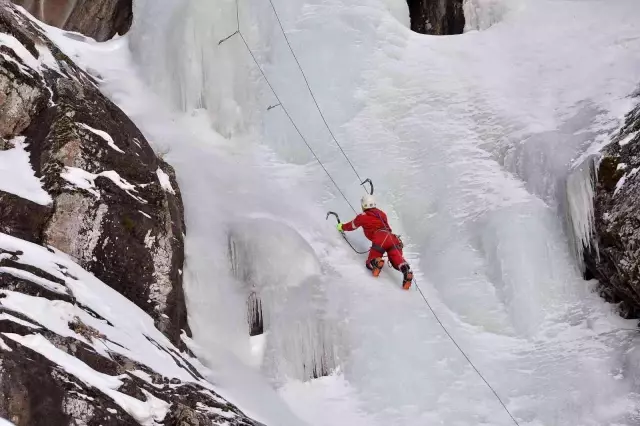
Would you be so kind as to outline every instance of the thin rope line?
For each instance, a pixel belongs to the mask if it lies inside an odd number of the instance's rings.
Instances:
[[[291,123],[318,163],[322,168],[336,188],[353,211],[355,214],[357,212],[344,193],[319,158],[306,139],[277,94],[277,93],[262,69],[257,59],[248,44],[241,31],[238,32],[244,44],[254,61],[260,72],[283,110]]]
[[[414,279],[415,284],[424,301],[435,318],[441,327],[460,352],[487,386],[493,393],[499,402],[510,417],[517,426],[520,426],[518,422],[508,409],[506,405],[496,391],[485,378],[479,370],[474,364],[469,357],[452,336],[444,325],[428,301],[426,297],[418,284],[417,280]]]
[[[310,84],[306,75],[291,45],[278,13],[272,0],[269,0],[285,40],[303,77],[309,92],[322,119],[332,138],[353,170],[360,182],[363,181],[352,162],[351,162],[346,153],[337,139],[330,127],[311,88]]]

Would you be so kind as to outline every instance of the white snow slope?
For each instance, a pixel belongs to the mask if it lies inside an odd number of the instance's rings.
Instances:
[[[632,322],[622,320],[593,291],[594,284],[582,280],[563,225],[567,196],[565,182],[574,161],[616,129],[640,77],[640,3],[634,0],[467,0],[468,33],[459,36],[433,37],[410,33],[404,0],[273,0],[326,119],[360,175],[374,180],[380,206],[389,212],[395,231],[402,234],[420,286],[447,328],[495,389],[520,425],[637,425],[640,421],[640,356]],[[192,330],[215,383],[247,412],[269,425],[510,425],[514,422],[442,330],[417,291],[401,292],[398,273],[388,272],[377,280],[368,277],[361,257],[352,253],[325,218],[326,210],[337,210],[345,220],[353,214],[290,124],[274,98],[238,35],[219,45],[218,41],[236,31],[236,1],[136,0],[134,28],[129,36],[102,44],[53,35],[63,49],[102,80],[102,88],[134,119],[157,149],[176,169],[186,207],[188,257],[185,275]],[[362,193],[356,176],[329,135],[282,36],[269,2],[238,1],[241,32],[302,133],[354,206]],[[248,338],[247,299],[253,293],[262,300],[266,333],[259,342]],[[334,372],[330,377],[308,380],[322,367]],[[572,220],[583,223],[588,212],[579,212]],[[360,247],[366,247],[361,236],[352,236]],[[571,185],[586,192],[589,185]]]

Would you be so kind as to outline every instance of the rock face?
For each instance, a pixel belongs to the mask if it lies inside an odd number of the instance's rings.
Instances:
[[[0,418],[10,419],[16,426],[82,425],[146,425],[199,426],[220,425],[253,426],[260,424],[245,416],[239,409],[225,400],[203,376],[204,368],[197,360],[177,349],[161,332],[154,328],[152,318],[115,291],[87,272],[61,252],[0,233]]]
[[[605,149],[597,167],[594,203],[594,223],[591,245],[584,253],[584,260],[588,276],[598,278],[602,295],[608,300],[619,305],[621,314],[628,318],[640,318],[640,173],[640,104],[627,115],[625,125]]]
[[[407,0],[409,7],[411,22],[411,29],[416,32],[423,34],[440,35],[445,35],[462,34],[465,27],[465,20],[463,8],[463,0]]]
[[[38,19],[50,25],[70,31],[78,32],[100,41],[108,40],[117,34],[124,35],[132,25],[132,0],[12,0],[17,4],[23,7]]]
[[[94,79],[79,68],[50,41],[42,29],[5,0],[0,0],[0,389],[0,415],[19,425],[122,425],[135,424],[194,425],[257,425],[215,392],[203,375],[204,369],[186,348],[189,333],[182,284],[185,227],[182,202],[173,169],[155,155],[144,137],[126,115],[101,94]]]
[[[94,81],[67,58],[27,19],[6,4],[0,11],[0,32],[10,35],[24,50],[15,51],[0,40],[0,90],[5,94],[0,100],[0,137],[24,147],[29,154],[31,167],[53,202],[42,206],[9,191],[0,191],[0,231],[35,243],[53,246],[71,256],[83,267],[111,286],[155,318],[157,327],[169,336],[174,344],[181,346],[181,330],[188,331],[181,275],[184,249],[183,236],[185,232],[181,198],[172,167],[157,158],[143,136],[127,116],[101,94]]]

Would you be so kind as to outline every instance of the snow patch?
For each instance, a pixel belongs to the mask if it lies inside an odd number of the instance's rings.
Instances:
[[[638,132],[637,131],[628,135],[624,138],[618,142],[620,146],[624,146],[631,142],[638,134]]]
[[[175,192],[171,184],[169,176],[162,170],[159,167],[156,172],[161,186],[164,190],[174,195],[175,195]]]
[[[76,123],[81,127],[91,132],[105,140],[110,147],[116,151],[124,154],[125,152],[118,147],[115,143],[113,139],[107,132],[93,128],[83,123]]]
[[[26,321],[23,320],[12,315],[5,313],[0,313],[0,321],[5,320],[11,321],[18,324],[22,325],[26,327],[35,329],[39,329],[42,328],[30,322]]]
[[[87,365],[78,359],[57,348],[52,344],[43,336],[38,334],[34,334],[23,336],[12,333],[1,333],[5,336],[16,342],[41,354],[54,363],[62,367],[65,371],[81,380],[88,385],[96,387],[104,392],[118,389],[122,385],[122,381],[116,377],[97,372]]]
[[[59,74],[63,74],[59,66],[59,64],[47,46],[37,43],[36,42],[35,46],[39,53],[39,60],[42,66],[44,65],[50,69],[59,73]]]
[[[639,168],[635,168],[621,177],[616,184],[616,187],[614,191],[614,196],[618,194],[618,193],[624,186],[627,180],[628,179],[634,176],[640,169],[640,166]]]
[[[5,343],[4,339],[0,337],[0,349],[5,351],[12,352],[13,350]],[[0,423],[0,426],[3,424],[1,423]]]
[[[55,293],[66,295],[67,292],[65,287],[52,281],[40,277],[35,275],[30,272],[20,269],[9,267],[0,267],[0,274],[5,273],[13,276],[17,278],[23,279],[29,281]]]
[[[234,413],[227,411],[214,407],[209,407],[199,402],[197,402],[196,407],[197,410],[201,412],[214,414],[227,418],[231,419],[236,417],[235,413]]]
[[[100,194],[95,188],[95,180],[97,175],[88,172],[84,170],[79,168],[71,167],[66,166],[65,170],[59,175],[64,179],[76,187],[88,191],[100,199]]]
[[[22,198],[27,199],[41,205],[50,205],[53,201],[50,195],[43,189],[41,180],[35,176],[35,173],[31,165],[29,154],[26,149],[25,137],[20,136],[9,141],[15,147],[8,150],[0,151],[0,190],[13,194]]]
[[[147,201],[135,195],[131,192],[136,192],[135,186],[124,179],[114,170],[106,171],[96,174],[91,173],[79,168],[73,167],[65,166],[65,170],[59,175],[73,185],[79,188],[88,191],[100,199],[100,193],[96,190],[95,179],[101,176],[105,177],[109,179],[133,198],[142,203],[147,203]]]
[[[620,178],[616,184],[616,186],[614,191],[614,195],[615,197],[618,193],[624,186],[626,182],[628,175],[626,174]]]
[[[153,381],[151,375],[141,370],[132,370],[134,371],[129,371],[129,373],[137,377],[154,386],[158,386],[153,383]]]
[[[32,335],[22,336],[10,333],[2,333],[7,337],[39,353],[57,365],[89,386],[93,386],[109,397],[141,424],[145,426],[154,426],[157,421],[162,421],[167,413],[169,404],[156,398],[144,390],[141,391],[147,396],[147,401],[141,401],[117,391],[123,383],[119,378],[101,373],[93,369],[78,359],[57,348],[41,335]]]
[[[38,52],[38,58],[34,57],[29,50],[14,37],[12,35],[5,33],[0,33],[0,46],[6,46],[12,50],[19,57],[23,64],[17,62],[8,55],[0,53],[5,59],[16,64],[23,72],[28,73],[27,69],[25,66],[32,70],[42,75],[43,67],[46,67],[61,74],[61,72],[57,61],[48,48],[44,45],[36,42],[35,47]]]
[[[0,45],[6,46],[9,48],[20,58],[24,65],[35,71],[40,71],[40,62],[29,51],[26,47],[19,42],[16,38],[9,34],[4,33],[0,33]],[[24,70],[22,66],[20,67]]]

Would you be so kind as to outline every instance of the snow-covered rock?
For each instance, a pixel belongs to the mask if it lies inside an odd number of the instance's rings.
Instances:
[[[35,0],[13,0],[13,2],[23,7],[40,20],[54,26],[70,31],[76,31],[100,41],[108,40],[117,34],[125,34],[129,29],[132,22],[132,0],[69,0],[57,1]]]
[[[59,425],[227,425],[257,425],[232,404],[221,397],[204,377],[207,371],[196,359],[180,351],[155,326],[152,318],[120,294],[83,269],[65,254],[50,247],[43,247],[0,233],[0,416],[8,419],[18,426]]]
[[[184,225],[181,195],[173,169],[157,157],[133,122],[98,90],[95,79],[80,69],[49,40],[38,24],[6,0],[0,0],[0,419],[7,419],[17,426],[58,425],[258,425],[219,394],[205,376],[211,373],[191,355],[182,282]]]
[[[183,237],[185,232],[181,197],[172,168],[157,157],[141,133],[122,111],[101,94],[93,78],[80,69],[54,45],[33,22],[4,0],[0,12],[0,90],[7,95],[0,97],[0,134],[5,140],[0,156],[0,181],[0,231],[39,244],[51,245],[73,257],[79,264],[153,316],[158,327],[169,336],[174,344],[181,346],[180,334],[188,329],[180,271],[184,261]]]
[[[186,318],[179,271],[183,262],[183,235],[182,206],[179,194],[165,191],[155,171],[162,169],[176,181],[170,166],[159,160],[131,121],[98,91],[92,78],[78,68],[50,42],[38,28],[4,1],[0,10],[0,84],[3,93],[1,109],[0,132],[5,139],[0,157],[3,182],[0,186],[0,229],[4,232],[36,243],[49,244],[72,256],[80,263],[154,316],[162,330],[168,333],[176,344],[180,344],[181,329],[186,329]],[[68,177],[69,168],[95,176],[91,189]]]
[[[407,0],[409,7],[411,22],[411,30],[424,34],[441,35],[461,34],[465,27],[465,17],[463,9],[463,0]]]
[[[620,310],[624,317],[640,318],[640,177],[637,173],[640,169],[640,104],[627,115],[625,124],[609,145],[604,148],[597,167],[594,201],[593,233],[590,247],[584,251],[584,258],[587,274],[599,280],[602,295],[609,301],[620,304]]]

